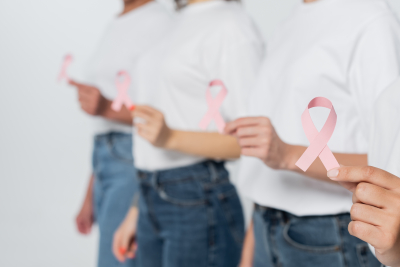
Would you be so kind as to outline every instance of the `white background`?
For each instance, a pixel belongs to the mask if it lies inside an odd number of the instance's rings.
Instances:
[[[0,0],[0,192],[0,267],[86,267],[95,266],[97,234],[96,228],[91,236],[83,237],[77,234],[74,223],[74,218],[83,197],[90,171],[91,129],[90,118],[82,113],[79,109],[74,89],[55,82],[65,52],[71,52],[76,56],[70,71],[76,79],[82,76],[82,71],[106,24],[121,8],[120,0]],[[245,5],[249,13],[253,16],[267,40],[278,24],[288,15],[295,4],[302,0],[245,0]],[[392,6],[400,13],[400,0],[390,0]]]

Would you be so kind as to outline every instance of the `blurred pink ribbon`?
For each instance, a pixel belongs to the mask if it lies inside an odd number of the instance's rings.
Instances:
[[[219,80],[215,80],[210,83],[208,88],[206,92],[206,99],[208,107],[208,111],[202,119],[199,125],[200,128],[204,130],[206,129],[210,122],[214,119],[215,122],[217,126],[219,132],[222,133],[225,127],[225,122],[221,115],[219,111],[219,109],[226,96],[228,92],[223,82]],[[214,99],[212,96],[210,88],[213,86],[221,86],[222,88]]]
[[[69,66],[72,62],[73,58],[71,54],[67,54],[64,59],[62,66],[61,71],[59,75],[58,80],[60,82],[64,79],[66,79],[68,83],[70,79],[69,78],[67,74],[67,70]]]
[[[128,91],[131,81],[130,75],[125,71],[119,71],[117,75],[116,81],[116,85],[118,92],[118,94],[111,106],[114,111],[120,111],[123,105],[125,105],[129,111],[132,107],[133,105],[128,95]],[[120,80],[123,79],[122,81]]]
[[[296,167],[297,166],[304,171],[306,171],[316,159],[318,157],[320,158],[323,164],[327,170],[340,167],[340,166],[333,154],[327,145],[334,131],[336,124],[337,119],[337,115],[331,102],[331,101],[326,98],[322,97],[317,97],[312,100],[311,101],[306,109],[303,113],[301,118],[304,131],[310,143],[310,145],[296,163]],[[316,128],[310,116],[309,109],[314,107],[323,107],[327,108],[331,110],[328,116],[327,120],[319,133]]]

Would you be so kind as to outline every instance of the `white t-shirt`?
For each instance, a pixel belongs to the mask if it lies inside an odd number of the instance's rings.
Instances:
[[[380,168],[393,174],[400,177],[400,79],[382,93],[375,105],[371,127],[371,140],[369,148],[369,165]]]
[[[158,43],[165,35],[171,25],[172,19],[171,14],[159,3],[152,1],[128,13],[114,19],[108,27],[87,68],[86,82],[97,87],[106,98],[110,100],[114,100],[118,93],[115,83],[117,73],[122,70],[130,71],[140,55],[144,53],[150,47]],[[133,131],[131,126],[123,124],[100,117],[94,117],[95,134],[107,133],[113,131],[129,133]],[[134,88],[130,87],[129,95],[135,103],[134,94],[133,95]]]
[[[400,177],[400,79],[382,93],[375,105],[372,119],[370,136],[371,138],[368,156],[369,165],[382,169]],[[371,249],[374,253],[375,249],[370,245]]]
[[[312,98],[322,96],[331,100],[338,116],[336,128],[328,145],[333,152],[346,153],[368,153],[369,118],[375,101],[382,91],[400,75],[400,27],[384,0],[321,0],[313,3],[301,4],[287,22],[283,24],[269,43],[266,60],[262,66],[256,88],[250,98],[249,112],[251,116],[269,116],[278,134],[284,142],[295,145],[310,146],[301,124],[301,115]],[[299,216],[314,215],[328,215],[349,212],[352,204],[351,193],[338,185],[316,180],[294,172],[272,170],[256,158],[243,157],[239,175],[239,185],[244,193],[258,204],[283,210]],[[319,130],[326,120],[329,110],[321,108],[314,108],[310,112],[315,124]]]
[[[264,51],[262,39],[250,18],[245,13],[242,7],[239,3],[216,0],[189,5],[181,11],[173,31],[169,33],[170,37],[140,59],[135,69],[135,86],[138,92],[137,103],[149,105],[163,112],[167,123],[173,129],[188,131],[202,131],[198,125],[208,109],[206,99],[206,91],[210,82],[216,79],[221,80],[226,86],[228,93],[220,109],[221,114],[227,122],[245,114],[248,95],[253,83],[262,60]],[[153,147],[148,141],[135,134],[134,141],[135,164],[137,168],[151,171],[186,166],[202,161],[204,158]],[[209,126],[208,131],[216,131],[215,124]],[[221,88],[213,88],[217,92]]]

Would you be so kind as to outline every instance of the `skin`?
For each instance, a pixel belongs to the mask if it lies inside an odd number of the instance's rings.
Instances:
[[[135,125],[138,134],[155,146],[166,149],[173,150],[188,154],[214,159],[234,159],[240,157],[240,148],[235,138],[230,136],[224,135],[218,133],[196,132],[180,131],[169,128],[162,113],[154,108],[147,106],[136,106],[135,110],[131,113],[134,118],[140,118],[142,122],[136,121]]]
[[[350,234],[372,245],[375,249],[376,255],[379,261],[387,266],[400,267],[400,178],[380,169],[368,166],[363,167],[343,167],[331,170],[327,174],[330,179],[337,182],[343,182],[354,185],[348,188],[353,194],[353,205],[351,209],[351,215],[352,221],[348,227]]]
[[[112,101],[107,99],[103,96],[98,88],[72,80],[68,83],[77,89],[79,103],[82,110],[89,115],[94,116],[100,116],[110,120],[114,120],[127,125],[133,125],[131,113],[124,105],[119,112],[115,112],[111,107]],[[93,188],[94,176],[92,173],[86,195],[76,219],[76,225],[79,232],[86,235],[90,233],[94,221],[93,198]],[[120,16],[124,15],[137,8],[154,0],[124,0],[124,6],[123,10],[120,14]],[[125,250],[119,250],[121,257],[134,257],[134,247],[128,247],[127,245]],[[124,231],[128,231],[128,227],[124,227]],[[121,243],[125,245],[125,241]]]
[[[238,265],[241,267],[251,267],[253,266],[253,262],[255,245],[254,228],[253,221],[252,221],[249,226],[247,230],[244,242],[245,245],[243,246],[240,264]]]
[[[89,183],[85,197],[81,209],[76,217],[76,225],[78,232],[84,235],[90,234],[94,221],[93,198],[93,193],[92,195],[93,189],[93,183],[94,179],[93,174],[90,178]]]
[[[318,158],[305,173],[294,164],[301,156],[308,147],[287,144],[281,140],[268,117],[248,117],[241,118],[227,124],[225,129],[225,133],[230,135],[236,137],[241,148],[241,154],[247,156],[256,157],[260,159],[268,166],[273,169],[280,170],[286,170],[296,172],[321,181],[333,183],[326,176],[326,169]],[[348,165],[367,165],[367,154],[354,154],[334,153],[337,160],[341,163]]]
[[[135,256],[137,248],[137,243],[135,239],[136,235],[136,231],[138,216],[139,212],[137,207],[131,207],[126,216],[124,220],[114,234],[112,251],[118,261],[123,262],[128,258],[133,259]]]
[[[107,99],[103,96],[98,88],[88,85],[77,82],[73,80],[70,80],[69,84],[73,86],[77,89],[79,103],[82,110],[89,115],[94,116],[100,116],[110,120],[117,121],[124,124],[129,125],[133,125],[132,118],[128,109],[124,105],[119,112],[114,111],[111,107],[112,101]]]

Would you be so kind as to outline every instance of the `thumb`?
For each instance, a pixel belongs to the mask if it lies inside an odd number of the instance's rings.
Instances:
[[[68,84],[76,87],[81,87],[85,86],[85,85],[74,80],[70,79],[69,78]]]

